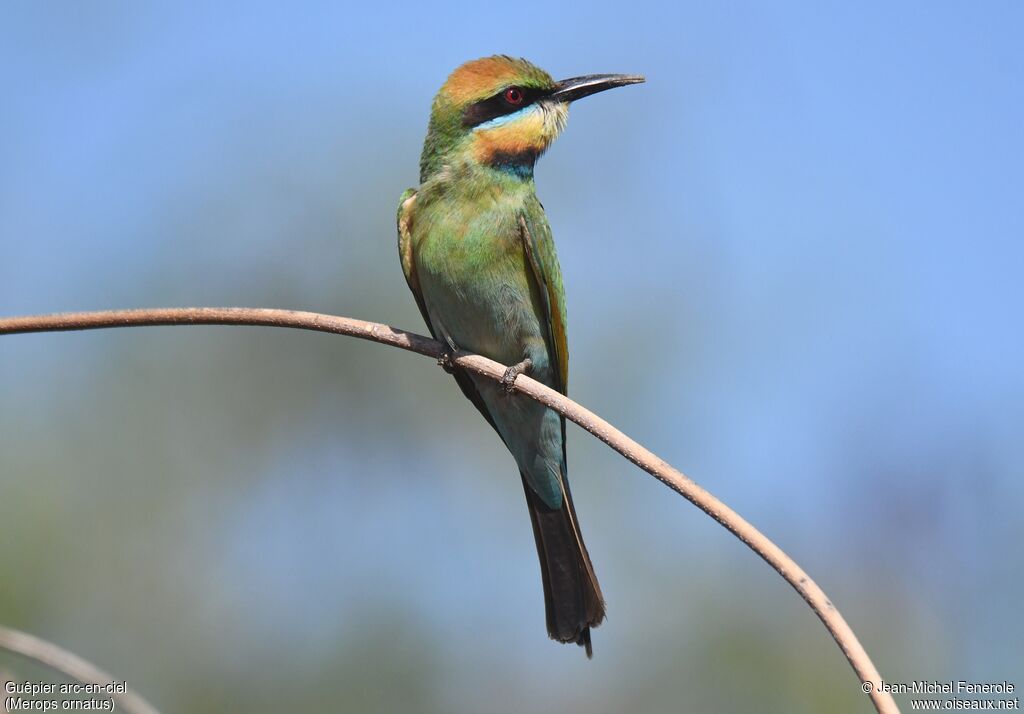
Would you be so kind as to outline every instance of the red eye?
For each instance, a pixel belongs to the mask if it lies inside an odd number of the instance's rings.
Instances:
[[[517,87],[510,87],[504,91],[504,100],[511,105],[518,105],[522,103],[524,98],[524,95],[521,89]]]

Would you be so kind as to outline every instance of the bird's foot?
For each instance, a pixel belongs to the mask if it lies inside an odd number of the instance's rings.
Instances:
[[[520,374],[529,372],[533,365],[531,358],[526,358],[520,362],[507,368],[500,380],[501,384],[507,393],[512,393],[514,390],[514,383],[516,379]]]
[[[445,352],[437,358],[437,363],[447,374],[453,374],[455,369],[451,352]]]

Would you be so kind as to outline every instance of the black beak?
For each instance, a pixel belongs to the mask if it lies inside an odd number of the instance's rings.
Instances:
[[[595,74],[566,79],[557,83],[548,98],[567,103],[593,94],[617,87],[646,82],[642,75],[606,74]]]

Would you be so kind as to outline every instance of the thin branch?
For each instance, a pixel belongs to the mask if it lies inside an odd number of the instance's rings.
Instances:
[[[776,570],[801,596],[822,621],[855,671],[878,713],[889,714],[899,711],[890,693],[882,690],[880,675],[852,630],[819,586],[782,550],[734,511],[692,480],[598,416],[559,393],[525,375],[520,375],[514,382],[515,389],[565,416],[687,499],[732,533]],[[393,346],[435,358],[442,355],[442,345],[434,340],[382,324],[317,313],[257,308],[166,308],[0,318],[0,334],[161,325],[251,325],[296,328],[351,336]],[[454,356],[455,365],[493,380],[500,380],[507,367],[479,355],[461,352]]]
[[[45,665],[84,684],[93,684],[104,686],[121,681],[116,679],[86,660],[56,645],[29,634],[12,629],[0,626],[0,648],[17,654]],[[117,707],[128,714],[159,714],[157,710],[144,699],[126,687],[126,691],[110,694]]]

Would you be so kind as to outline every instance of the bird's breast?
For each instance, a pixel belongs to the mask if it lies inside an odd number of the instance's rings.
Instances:
[[[450,206],[419,222],[416,248],[417,270],[425,301],[439,331],[450,336],[458,346],[505,363],[519,362],[530,347],[543,342],[541,322],[520,237],[516,209],[496,203],[491,210],[474,211],[464,206]]]

